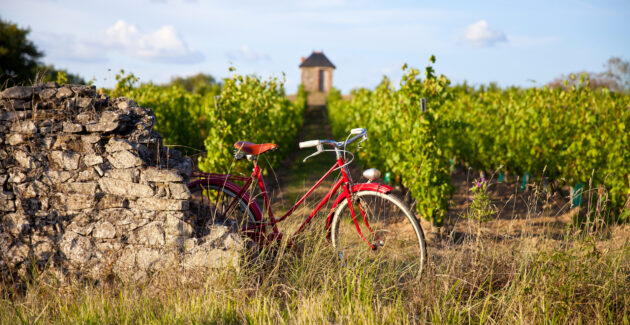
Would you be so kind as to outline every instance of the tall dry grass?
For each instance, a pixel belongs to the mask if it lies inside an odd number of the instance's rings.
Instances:
[[[271,247],[243,257],[240,269],[228,268],[193,276],[184,282],[177,270],[154,275],[149,282],[141,285],[116,281],[104,284],[77,282],[64,287],[46,272],[34,275],[25,288],[12,288],[3,283],[0,306],[0,324],[27,323],[273,323],[494,323],[547,323],[554,324],[577,323],[630,323],[630,245],[626,234],[630,233],[628,225],[590,226],[604,224],[597,220],[597,213],[586,213],[590,218],[588,223],[568,224],[561,231],[542,229],[521,232],[519,236],[501,236],[476,229],[484,225],[474,220],[466,220],[471,231],[460,238],[447,234],[436,236],[429,248],[429,264],[420,280],[409,283],[399,283],[397,271],[382,264],[360,261],[339,262],[317,221],[289,248],[283,245]]]

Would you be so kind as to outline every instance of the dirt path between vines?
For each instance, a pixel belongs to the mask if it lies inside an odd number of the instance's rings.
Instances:
[[[520,190],[521,179],[509,174],[505,182],[497,182],[498,175],[485,175],[491,200],[491,206],[496,212],[489,220],[482,223],[466,218],[470,213],[471,201],[471,189],[481,178],[478,172],[458,166],[452,171],[451,181],[455,189],[451,202],[448,219],[442,227],[433,227],[431,223],[419,217],[426,236],[429,247],[443,251],[438,255],[449,254],[444,248],[475,242],[480,235],[499,244],[508,244],[524,240],[531,241],[533,245],[549,245],[549,241],[559,244],[567,235],[580,208],[571,208],[566,187],[551,194],[541,182],[531,179],[525,191]],[[334,153],[327,152],[303,162],[303,159],[314,152],[314,148],[298,149],[295,143],[295,152],[282,163],[280,167],[266,176],[266,182],[270,188],[273,209],[276,217],[283,215],[334,164]],[[299,141],[318,139],[333,139],[325,106],[306,108],[304,126],[300,133]],[[292,232],[306,217],[327,191],[336,179],[331,175],[288,220],[280,224],[282,232]],[[629,244],[630,234],[630,225],[610,227],[607,240],[611,246],[620,247]],[[325,216],[330,208],[330,203],[313,220],[312,224],[323,225]],[[361,167],[354,161],[351,171],[355,180],[361,180]],[[581,209],[591,209],[596,202],[588,201],[586,194]],[[405,195],[401,192],[397,192],[401,196]]]

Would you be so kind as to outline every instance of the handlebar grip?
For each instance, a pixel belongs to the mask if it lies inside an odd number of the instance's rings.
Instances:
[[[299,144],[299,148],[306,148],[313,147],[317,146],[321,144],[321,141],[319,140],[311,140],[307,141],[301,142]]]
[[[355,128],[350,131],[351,134],[360,134],[364,132],[365,131],[367,131],[363,128]]]

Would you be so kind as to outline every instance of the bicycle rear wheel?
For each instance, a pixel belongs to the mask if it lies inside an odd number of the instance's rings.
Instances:
[[[332,222],[331,235],[332,243],[342,261],[347,264],[361,264],[375,266],[379,272],[396,272],[400,280],[409,281],[419,278],[426,262],[426,245],[424,235],[419,223],[412,213],[399,199],[392,195],[371,191],[362,191],[354,194],[353,205],[357,223],[363,237],[358,232],[346,200],[337,208]],[[371,248],[370,244],[374,245],[375,249]]]
[[[255,228],[256,222],[258,218],[252,209],[242,197],[237,198],[236,203],[228,210],[229,206],[236,197],[236,193],[229,189],[220,185],[202,182],[190,184],[189,189],[191,193],[190,205],[189,206],[195,226],[196,235],[200,238],[208,234],[210,227],[214,224],[221,224],[233,227],[234,230],[242,234],[248,229]]]

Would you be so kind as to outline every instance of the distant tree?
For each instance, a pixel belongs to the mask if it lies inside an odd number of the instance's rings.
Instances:
[[[12,84],[20,84],[34,81],[36,74],[36,70],[39,64],[39,60],[43,55],[27,37],[30,32],[29,28],[25,29],[19,28],[16,24],[4,21],[0,19],[0,85],[5,86]]]
[[[607,70],[602,74],[606,77],[616,80],[620,88],[630,91],[630,61],[625,61],[618,57],[611,57],[604,66]]]
[[[43,82],[54,81],[58,82],[60,84],[88,84],[81,76],[69,72],[65,69],[58,69],[53,66],[55,65],[42,65],[37,67],[37,79],[43,81]]]
[[[607,70],[598,73],[583,71],[560,76],[547,84],[552,88],[566,88],[582,86],[587,86],[592,89],[597,89],[606,88],[612,91],[621,92],[625,92],[630,91],[630,62],[625,61],[618,57],[611,57],[603,67]]]
[[[215,78],[210,75],[202,73],[197,74],[192,76],[184,77],[178,77],[172,78],[170,82],[165,86],[177,86],[183,88],[188,91],[194,93],[198,94],[203,95],[207,93],[220,93],[220,84],[216,82]]]
[[[79,84],[86,84],[85,80],[76,74],[70,73],[64,69],[58,69],[51,65],[45,65],[38,60],[44,55],[27,37],[30,32],[28,28],[24,29],[20,28],[16,24],[0,19],[0,88],[23,84],[31,84],[37,82],[55,81],[62,84],[68,83]]]

